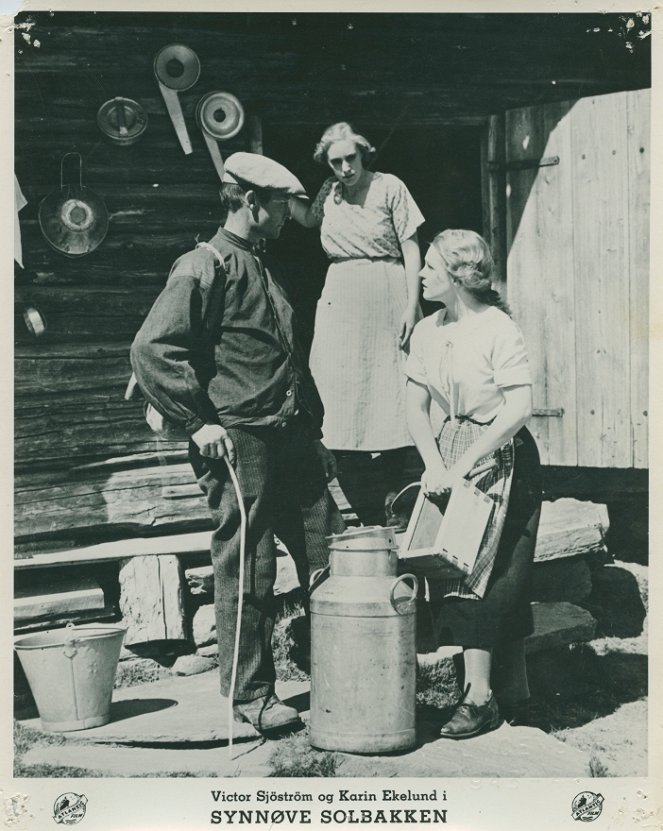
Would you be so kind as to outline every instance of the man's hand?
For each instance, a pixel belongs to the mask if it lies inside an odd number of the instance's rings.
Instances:
[[[332,452],[326,448],[320,440],[314,440],[314,447],[322,465],[326,480],[328,483],[337,476],[337,469],[336,460]]]
[[[226,456],[232,465],[234,464],[236,457],[234,445],[226,430],[220,424],[206,424],[190,437],[198,447],[202,456],[218,459],[222,459]]]

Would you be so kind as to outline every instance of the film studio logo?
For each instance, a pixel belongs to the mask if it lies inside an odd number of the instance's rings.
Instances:
[[[54,803],[54,813],[53,818],[56,823],[68,825],[77,823],[81,821],[85,815],[86,811],[87,799],[86,795],[78,795],[70,791],[59,796]]]
[[[581,792],[573,799],[572,806],[572,815],[573,819],[585,822],[592,822],[601,815],[604,798],[601,794],[595,794],[591,792]]]

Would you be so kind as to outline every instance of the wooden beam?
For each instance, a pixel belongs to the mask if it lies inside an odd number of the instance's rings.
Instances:
[[[172,555],[131,557],[121,562],[119,574],[120,592],[120,607],[127,630],[124,641],[126,647],[158,641],[189,640],[184,600],[183,573],[179,559]]]
[[[183,556],[209,553],[210,531],[148,538],[137,538],[110,542],[73,549],[68,549],[45,554],[40,554],[27,558],[14,561],[14,568],[19,570],[62,566],[86,563],[95,563],[115,561],[143,556],[173,554]]]

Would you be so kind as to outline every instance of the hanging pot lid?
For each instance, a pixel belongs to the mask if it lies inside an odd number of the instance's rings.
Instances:
[[[214,91],[207,94],[199,101],[196,110],[196,118],[199,125],[208,135],[217,140],[226,140],[232,138],[238,134],[244,125],[244,110],[239,100],[229,92]]]
[[[39,206],[38,217],[41,230],[46,240],[54,249],[71,257],[81,256],[91,252],[101,244],[107,233],[109,221],[108,212],[104,202],[96,193],[82,184],[82,159],[79,153],[67,153],[62,157],[61,165],[60,188],[53,191],[44,198]],[[77,156],[79,165],[79,184],[64,184],[64,162],[67,156]]]
[[[103,103],[97,113],[97,123],[102,132],[115,143],[126,146],[134,143],[140,138],[147,128],[147,114],[142,106],[132,99],[124,97],[116,97]]]

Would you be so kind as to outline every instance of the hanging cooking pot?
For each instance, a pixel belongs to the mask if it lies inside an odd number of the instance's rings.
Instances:
[[[111,141],[118,145],[127,146],[132,144],[139,140],[147,128],[147,114],[142,106],[134,100],[124,97],[116,97],[103,103],[97,113],[97,122],[100,129]]]
[[[89,253],[98,247],[106,236],[109,222],[108,212],[104,202],[96,193],[82,184],[82,157],[78,152],[65,153],[61,160],[60,188],[51,192],[40,203],[38,215],[40,227],[47,242],[57,251],[71,257],[77,257]],[[64,184],[64,161],[69,155],[78,157],[79,171],[78,184]]]

